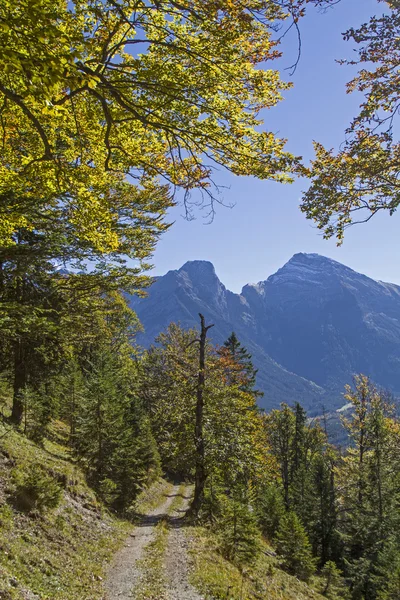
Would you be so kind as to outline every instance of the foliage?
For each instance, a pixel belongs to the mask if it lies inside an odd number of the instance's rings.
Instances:
[[[84,376],[85,392],[77,413],[73,439],[73,450],[79,460],[84,464],[91,481],[99,488],[104,500],[110,501],[116,508],[126,508],[131,504],[140,490],[160,476],[159,457],[146,415],[135,392],[135,365],[130,357],[128,348],[115,344],[111,347],[99,348],[85,367]]]
[[[39,446],[21,434],[11,430],[4,436],[6,430],[0,422],[0,529],[1,549],[0,556],[0,594],[18,600],[31,596],[61,600],[76,598],[83,600],[101,600],[104,591],[102,583],[110,553],[115,552],[126,537],[132,525],[110,516],[96,500],[94,493],[87,485],[84,474],[68,457],[68,447],[61,443],[62,438],[67,440],[66,426],[60,423],[50,429],[55,441],[44,439],[44,445]],[[25,480],[32,471],[42,476],[42,469],[53,482],[57,482],[62,491],[62,499],[55,510],[45,508],[38,514],[31,515],[16,509],[13,494],[16,471],[18,480]]]
[[[220,600],[244,600],[319,600],[323,599],[314,586],[309,585],[284,571],[280,569],[278,559],[272,556],[271,548],[261,541],[261,551],[255,564],[243,566],[233,564],[222,556],[219,550],[219,540],[212,530],[199,527],[191,527],[189,531],[190,547],[190,553],[193,563],[192,582],[205,598],[214,598]]]
[[[282,490],[276,484],[270,483],[260,488],[256,502],[256,509],[259,525],[261,530],[268,540],[272,541],[276,534],[281,519],[285,512],[285,506],[282,494]]]
[[[268,477],[271,466],[267,457],[263,417],[257,410],[251,377],[254,371],[246,353],[246,368],[230,353],[220,349],[216,351],[209,342],[206,348],[206,370],[204,396],[205,498],[200,513],[202,519],[211,522],[219,532],[222,552],[236,562],[250,563],[257,555],[259,536],[253,507],[252,490]],[[143,392],[165,469],[180,476],[193,477],[196,451],[195,438],[196,377],[198,372],[197,349],[194,343],[198,335],[196,331],[184,331],[173,323],[158,339],[159,346],[152,348],[144,358]]]
[[[3,0],[0,11],[2,56],[0,66],[1,127],[3,140],[1,168],[2,193],[13,191],[18,199],[26,199],[2,210],[1,239],[13,243],[13,233],[21,228],[36,229],[36,220],[46,215],[54,222],[65,223],[63,229],[93,252],[129,253],[133,244],[142,259],[137,243],[141,238],[146,246],[146,225],[158,229],[163,228],[158,220],[170,203],[168,190],[159,183],[163,179],[171,189],[180,188],[188,195],[192,189],[200,189],[211,202],[212,164],[219,164],[238,174],[287,181],[296,169],[296,158],[284,151],[284,142],[268,131],[260,131],[259,110],[276,106],[290,85],[281,80],[276,70],[258,67],[280,56],[271,34],[289,17],[297,21],[304,13],[305,0],[288,1],[252,0],[244,5],[240,0],[227,3],[192,0],[180,3],[169,1],[148,3],[135,0],[97,2],[90,0],[72,2],[39,0],[33,4],[26,0],[16,6],[8,0]],[[335,0],[312,0],[317,5],[328,5]]]
[[[242,565],[252,564],[257,557],[260,549],[259,540],[259,532],[256,517],[249,507],[249,498],[240,494],[235,489],[231,495],[223,495],[221,498],[222,504],[219,516],[216,523],[221,542],[221,551],[224,556],[235,564]]]
[[[193,343],[197,338],[196,330],[185,331],[175,324],[171,324],[167,331],[158,337],[158,347],[152,347],[145,357],[143,365],[143,394],[166,471],[182,475],[192,475],[194,467],[194,457],[195,389],[198,370],[196,347]],[[234,381],[231,376],[236,368],[236,363],[228,362],[208,344],[207,348],[206,367],[207,374],[205,386],[204,428],[205,432],[206,460],[207,472],[218,477],[222,466],[227,485],[237,478],[246,477],[251,471],[254,477],[258,477],[266,464],[265,443],[262,419],[258,413],[253,395],[241,389],[241,384]]]
[[[337,599],[341,599],[348,596],[344,581],[341,572],[333,561],[327,561],[321,571],[321,577],[324,581],[324,586],[322,592],[324,596],[333,600]]]
[[[303,198],[302,209],[310,219],[314,219],[327,238],[335,235],[341,243],[346,227],[353,223],[367,221],[380,211],[388,211],[391,216],[396,210],[400,201],[398,168],[400,147],[396,137],[396,121],[400,98],[397,66],[399,59],[400,8],[397,0],[379,0],[387,5],[382,16],[374,16],[358,28],[351,28],[344,33],[344,39],[357,45],[357,58],[342,63],[359,66],[358,74],[347,86],[347,93],[360,92],[364,97],[359,114],[353,120],[346,132],[346,139],[339,152],[327,149],[321,143],[315,143],[316,157],[309,172],[313,182]]]
[[[251,360],[252,357],[245,347],[242,346],[235,333],[232,333],[221,348],[218,349],[218,353],[227,364],[227,372],[231,382],[239,385],[241,390],[252,393],[256,398],[262,396],[263,393],[255,389],[257,369],[255,369]]]
[[[388,559],[389,552],[396,554],[400,548],[398,535],[398,513],[397,508],[399,500],[398,484],[399,478],[398,442],[399,431],[398,422],[392,419],[393,408],[388,401],[387,394],[380,392],[364,375],[355,377],[355,388],[347,387],[346,400],[353,405],[353,413],[351,419],[344,419],[344,423],[353,441],[353,446],[343,458],[338,477],[338,484],[341,490],[341,501],[344,507],[341,519],[340,530],[343,537],[347,576],[351,582],[353,598],[375,599],[382,593],[392,572]],[[389,537],[390,547],[387,543]]]

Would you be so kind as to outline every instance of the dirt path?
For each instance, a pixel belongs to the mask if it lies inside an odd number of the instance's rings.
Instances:
[[[123,547],[117,554],[109,570],[105,586],[106,593],[105,600],[133,600],[135,587],[137,589],[141,575],[141,571],[137,563],[142,557],[143,551],[147,545],[153,541],[155,534],[155,527],[159,521],[166,517],[170,505],[178,493],[179,486],[174,486],[172,489],[167,491],[163,501],[158,507],[148,513],[135,528]]]
[[[170,530],[165,556],[165,574],[167,583],[166,596],[169,600],[203,600],[203,598],[189,582],[189,574],[188,549],[189,543],[182,521],[188,508],[191,495],[191,488],[187,487],[183,493],[183,500],[179,507],[169,516]]]
[[[160,600],[203,600],[203,598],[189,582],[190,570],[188,555],[189,540],[187,538],[184,525],[184,517],[188,508],[192,491],[190,486],[172,486],[164,492],[160,505],[144,516],[141,521],[135,528],[123,547],[116,555],[109,571],[105,586],[105,600],[133,600],[137,598],[148,598],[147,589],[148,581],[155,578],[160,586],[157,596]],[[165,551],[163,549],[160,555],[158,570],[148,571],[143,562],[143,558],[149,553],[153,555],[152,544],[158,539],[157,526],[163,519],[167,523]]]

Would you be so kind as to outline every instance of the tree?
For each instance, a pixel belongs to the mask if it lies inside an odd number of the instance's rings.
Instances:
[[[281,483],[283,488],[283,495],[286,509],[288,510],[290,506],[290,499],[292,448],[295,430],[295,417],[293,412],[287,404],[282,404],[280,410],[273,410],[267,417],[267,433],[272,452],[276,459],[280,470]]]
[[[391,557],[398,541],[396,534],[399,525],[397,508],[399,500],[399,459],[398,452],[399,432],[398,423],[392,419],[393,411],[386,394],[378,390],[365,375],[355,377],[355,388],[347,387],[346,400],[354,406],[351,417],[343,420],[352,440],[352,446],[342,460],[338,473],[339,501],[342,507],[339,524],[340,531],[344,543],[345,575],[351,582],[352,597],[358,599],[375,600],[386,586],[388,572],[389,542],[390,540]]]
[[[331,600],[341,599],[348,596],[344,581],[341,572],[333,561],[327,561],[321,571],[321,576],[325,581],[324,588],[323,586],[322,594],[328,598],[333,599]]]
[[[212,520],[217,517],[219,501],[216,496],[238,494],[246,495],[243,491],[262,483],[270,473],[272,460],[268,460],[266,439],[263,418],[257,410],[254,395],[241,389],[241,383],[234,382],[234,374],[238,368],[236,364],[232,365],[232,372],[228,368],[229,362],[207,341],[204,359],[206,374],[203,384],[203,428],[205,491],[206,499],[200,512]],[[144,358],[143,369],[142,394],[147,408],[165,469],[173,474],[195,479],[196,459],[198,448],[195,437],[199,379],[199,352],[194,340],[199,340],[199,333],[194,330],[185,331],[175,324],[171,324],[166,333],[161,334],[158,339],[159,346],[152,348]]]
[[[219,513],[218,517],[214,526],[218,532],[221,542],[221,550],[224,556],[229,560],[239,565],[245,565],[252,564],[258,555],[260,546],[260,536],[256,516],[250,508],[251,500],[248,489],[244,486],[237,486],[229,495],[225,494],[221,494],[219,498],[220,502]]]
[[[346,228],[353,223],[369,221],[378,211],[386,210],[391,215],[395,212],[400,202],[400,187],[399,174],[400,146],[397,140],[395,124],[400,100],[397,67],[400,57],[398,41],[400,30],[400,8],[397,0],[379,0],[386,4],[387,12],[380,17],[374,16],[357,29],[351,28],[344,35],[344,39],[353,41],[358,46],[356,59],[341,62],[347,64],[358,65],[360,69],[357,75],[347,86],[347,92],[360,92],[364,97],[360,112],[353,120],[346,132],[346,139],[338,153],[324,148],[322,144],[315,143],[316,157],[309,172],[312,182],[308,191],[304,194],[302,208],[308,218],[314,219],[327,239],[335,234],[341,243]]]
[[[191,211],[190,192],[197,189],[204,195],[204,203],[212,212],[216,195],[212,192],[213,167],[216,163],[236,174],[288,181],[297,169],[298,159],[284,150],[284,141],[267,131],[260,131],[259,110],[274,107],[290,84],[281,81],[278,72],[270,68],[262,70],[259,66],[280,56],[271,33],[289,17],[297,21],[304,14],[305,0],[233,0],[229,2],[194,0],[169,0],[145,2],[141,0],[73,1],[22,0],[17,6],[10,0],[3,0],[0,10],[2,56],[0,62],[0,99],[3,146],[0,165],[1,193],[29,199],[34,206],[51,214],[64,209],[69,227],[74,229],[79,240],[100,253],[120,250],[134,230],[130,224],[131,201],[152,202],[161,194],[160,179],[172,190],[183,189],[187,210]],[[29,203],[3,208],[0,215],[0,238],[7,242],[20,227],[35,228],[35,211]],[[312,0],[315,5],[328,5],[336,0]],[[171,202],[167,193],[162,195],[163,210]]]
[[[231,359],[231,364],[229,365],[230,375],[234,382],[240,385],[243,391],[250,392],[256,397],[261,397],[263,393],[255,389],[256,381],[257,369],[255,369],[251,359],[251,355],[243,345],[239,341],[234,331],[231,334],[224,344],[218,351],[221,357],[225,357],[227,360]]]
[[[281,520],[276,536],[278,553],[283,557],[283,566],[290,574],[295,575],[301,579],[308,581],[315,570],[315,561],[312,556],[311,547],[305,530],[297,516],[294,512],[288,512]]]
[[[334,447],[327,446],[323,451],[316,456],[313,463],[312,471],[313,485],[311,503],[311,511],[310,522],[311,526],[310,537],[312,544],[314,554],[320,558],[320,563],[324,565],[328,561],[340,561],[342,547],[338,530],[338,506],[337,497],[336,474],[338,459],[338,454]]]
[[[176,477],[189,478],[194,477],[195,461],[194,432],[195,425],[196,383],[198,376],[198,350],[192,341],[198,337],[198,330],[184,330],[172,322],[165,332],[161,333],[156,340],[157,345],[150,348],[144,356],[140,369],[141,379],[140,393],[150,419],[153,431],[160,453],[164,471]]]
[[[392,533],[390,537],[386,541],[378,557],[374,580],[375,580],[378,589],[377,596],[378,600],[398,600],[400,597],[400,543],[398,531]]]
[[[266,485],[262,486],[258,493],[256,505],[256,509],[259,525],[264,535],[266,535],[268,539],[272,541],[275,537],[277,531],[281,520],[285,513],[286,509],[284,502],[281,488],[274,483],[268,482]]]
[[[83,271],[76,273],[57,269],[56,258],[63,255],[67,259],[76,256],[74,244],[66,241],[60,228],[44,221],[42,228],[36,231],[21,229],[16,236],[14,245],[0,248],[0,321],[3,336],[0,343],[5,361],[1,364],[13,384],[13,400],[12,419],[15,424],[20,424],[23,416],[23,404],[22,397],[25,387],[29,385],[38,390],[49,383],[50,379],[62,369],[73,353],[81,350],[108,331],[108,335],[112,335],[117,322],[129,332],[137,328],[137,321],[126,306],[126,301],[115,288],[118,284],[123,285],[130,276],[117,266],[110,271],[104,264],[90,273]],[[145,281],[138,274],[133,278],[136,285],[145,285]]]
[[[132,349],[125,343],[115,339],[110,343],[105,343],[92,350],[90,360],[88,357],[83,371],[85,392],[77,409],[73,449],[74,453],[84,466],[90,481],[99,491],[105,501],[120,510],[128,508],[141,489],[156,479],[160,473],[160,459],[148,418],[140,399],[138,392],[139,379],[136,364],[132,359]]]
[[[30,231],[22,228],[15,237],[15,244],[10,248],[0,247],[0,298],[1,302],[0,319],[4,360],[3,365],[10,371],[13,388],[12,421],[17,424],[21,422],[23,414],[23,402],[22,397],[25,387],[29,384],[34,385],[44,384],[49,374],[57,369],[62,355],[60,339],[61,313],[65,305],[65,299],[59,288],[60,277],[52,260],[53,252],[57,252],[57,230]]]
[[[200,336],[198,340],[199,346],[199,364],[198,379],[196,391],[196,407],[195,430],[195,482],[194,495],[190,510],[197,517],[204,498],[204,489],[207,477],[205,458],[204,421],[204,391],[206,379],[206,344],[207,332],[213,325],[206,326],[204,316],[200,313],[200,324],[201,322]]]

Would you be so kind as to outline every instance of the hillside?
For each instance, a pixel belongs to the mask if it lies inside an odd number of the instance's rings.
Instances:
[[[64,428],[62,423],[55,424],[53,429],[56,439],[45,441],[44,446],[40,447],[22,435],[0,424],[0,598],[6,600],[93,600],[102,598],[106,564],[113,552],[120,546],[128,531],[128,524],[111,516],[88,485],[82,472],[70,459],[63,441]]]
[[[235,294],[225,288],[219,279],[212,264],[205,261],[190,261],[178,269],[156,279],[146,299],[131,297],[130,302],[144,326],[145,332],[138,337],[138,342],[148,347],[158,334],[174,321],[185,327],[198,327],[198,313],[202,312],[208,321],[215,325],[210,334],[214,342],[222,344],[233,330],[253,355],[255,365],[258,369],[258,385],[265,395],[260,404],[268,409],[278,406],[281,401],[299,401],[313,414],[320,412],[323,405],[332,410],[342,406],[343,385],[350,382],[354,373],[362,372],[369,376],[378,384],[398,395],[400,387],[400,287],[372,280],[333,260],[314,254],[296,254],[290,261],[265,281],[244,286],[240,294]]]
[[[135,512],[142,515],[134,532],[131,523],[112,516],[87,484],[82,471],[70,460],[68,449],[63,442],[65,427],[59,422],[52,425],[52,440],[46,438],[43,448],[0,423],[0,599],[5,600],[112,600],[130,598],[145,600],[164,598],[171,600],[201,600],[205,598],[224,599],[229,588],[231,600],[239,600],[245,590],[247,599],[272,600],[323,600],[317,592],[324,584],[318,577],[312,579],[312,588],[282,571],[273,553],[263,554],[254,570],[244,577],[237,567],[222,557],[218,550],[218,538],[207,529],[200,527],[176,527],[177,521],[181,520],[190,499],[191,489],[188,485],[177,486],[162,480],[140,496]],[[27,504],[23,506],[17,490],[33,471],[42,499],[53,497],[49,490],[52,482],[61,492],[57,506],[51,507],[44,503],[41,509],[29,512]],[[27,494],[24,499],[27,503],[32,496]]]

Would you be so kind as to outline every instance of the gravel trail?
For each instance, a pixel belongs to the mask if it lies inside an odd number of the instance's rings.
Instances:
[[[175,486],[164,495],[164,501],[156,508],[143,517],[141,522],[135,527],[131,535],[127,540],[124,547],[117,553],[109,569],[107,578],[105,584],[105,600],[132,600],[134,597],[134,591],[137,587],[140,581],[141,571],[137,564],[142,557],[144,548],[154,539],[155,533],[155,527],[159,521],[167,516],[169,507],[172,502],[178,493],[179,486]],[[181,598],[186,600],[185,595]],[[192,600],[189,595],[188,600]]]
[[[188,559],[188,551],[189,541],[186,535],[183,519],[189,506],[189,502],[191,497],[191,488],[186,486],[183,496],[182,502],[177,510],[172,512],[169,519],[170,529],[167,548],[165,555],[165,573],[167,584],[166,595],[169,600],[205,600],[199,593],[189,582],[190,569]]]

